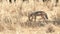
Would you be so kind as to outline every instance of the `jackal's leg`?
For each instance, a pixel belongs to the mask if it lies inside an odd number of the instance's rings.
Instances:
[[[28,15],[28,19],[30,22],[30,17]]]
[[[28,18],[31,23],[33,20],[33,16],[29,16]]]
[[[44,21],[47,25],[48,24],[46,19],[44,17]]]
[[[33,17],[32,15],[30,21],[32,22],[33,21]]]
[[[34,21],[34,14],[31,19],[31,21]]]
[[[36,22],[36,16],[34,16],[34,22]]]
[[[31,21],[31,16],[28,16],[28,20]]]
[[[43,14],[41,17],[42,17],[44,25],[45,24],[46,24],[45,18]]]
[[[36,16],[34,15],[30,17],[30,21],[34,21],[35,23],[36,19]]]
[[[47,24],[48,24],[47,20],[48,18],[47,14],[44,15],[45,19],[44,19],[46,23]]]

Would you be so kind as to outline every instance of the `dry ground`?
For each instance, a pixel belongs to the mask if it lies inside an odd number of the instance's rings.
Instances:
[[[31,0],[29,3],[28,2],[22,2],[22,1],[19,1],[15,3],[7,3],[7,2],[2,2],[0,3],[0,34],[60,34],[60,22],[59,21],[60,21],[60,12],[59,11],[60,11],[60,4],[58,4],[58,6],[55,7],[53,4],[53,3],[49,3],[48,5],[45,5],[44,3],[41,2],[37,2],[37,1],[34,2],[34,1]],[[48,22],[48,24],[41,24],[40,22],[37,22],[35,23],[35,22],[30,23],[28,22],[28,18],[27,15],[28,15],[28,13],[34,12],[33,11],[39,11],[40,10],[40,11],[43,11],[47,13],[49,19],[48,19],[48,21],[51,21],[51,22]],[[52,22],[53,20],[57,20],[58,22]],[[49,6],[47,7],[47,6]],[[49,7],[49,8],[48,7]],[[45,22],[44,22],[45,23]],[[28,23],[28,24],[27,24]],[[54,24],[55,23],[55,24]]]

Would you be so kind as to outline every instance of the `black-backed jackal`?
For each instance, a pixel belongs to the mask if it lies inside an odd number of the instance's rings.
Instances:
[[[41,16],[44,20],[47,19],[48,19],[47,13],[46,13],[43,11],[38,11],[34,12],[28,15],[28,17],[29,21],[33,21],[33,18],[35,22],[36,21],[36,17],[39,16]]]

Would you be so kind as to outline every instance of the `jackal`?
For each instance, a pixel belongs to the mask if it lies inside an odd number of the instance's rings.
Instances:
[[[36,21],[36,17],[39,16],[41,16],[44,20],[47,19],[48,19],[47,13],[46,13],[43,11],[38,11],[34,12],[28,15],[28,17],[29,21],[33,21],[33,18],[35,22]]]

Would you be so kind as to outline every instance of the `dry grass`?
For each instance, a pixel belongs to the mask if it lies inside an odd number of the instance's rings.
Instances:
[[[10,3],[5,1],[5,2],[2,2],[0,3],[0,34],[60,34],[60,22],[59,21],[60,21],[60,12],[59,11],[60,11],[60,4],[58,3],[58,6],[56,8],[53,3],[50,3],[46,5],[42,2],[35,1],[35,2],[33,0],[29,0],[29,3],[28,2],[22,2],[21,0],[18,0],[16,3]],[[43,22],[32,22],[31,23],[28,21],[28,16],[27,15],[28,15],[28,13],[34,12],[33,11],[39,11],[40,10],[40,11],[43,11],[47,13],[48,17],[49,18],[48,21],[51,21],[51,22],[48,22],[48,24],[45,24],[45,22],[43,23]],[[52,22],[52,21],[57,20],[58,22]],[[58,18],[56,19],[56,17]],[[47,6],[49,6],[47,7]],[[49,8],[48,7],[49,7]]]

